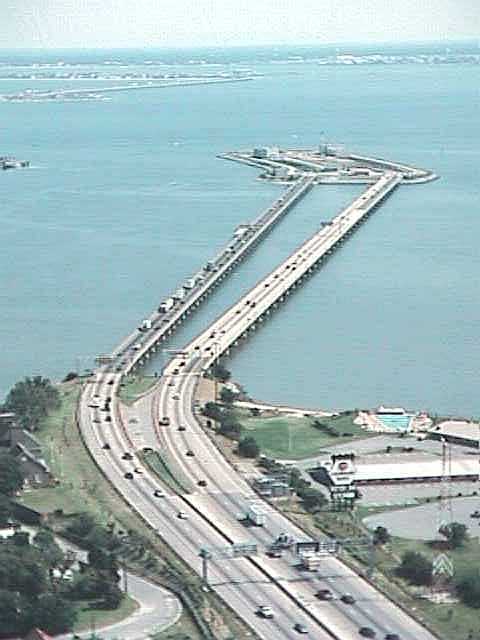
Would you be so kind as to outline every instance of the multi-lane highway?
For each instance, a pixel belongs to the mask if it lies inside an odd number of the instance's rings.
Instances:
[[[95,380],[84,388],[78,411],[78,421],[87,446],[99,467],[124,498],[194,570],[200,573],[199,550],[206,546],[214,551],[209,564],[209,583],[241,617],[263,638],[272,640],[296,637],[295,624],[304,624],[312,638],[346,640],[358,637],[360,629],[368,628],[380,639],[396,633],[403,640],[433,640],[434,636],[336,558],[326,558],[318,574],[301,572],[295,567],[296,559],[290,551],[281,558],[268,558],[263,550],[282,532],[299,540],[309,539],[299,528],[266,504],[267,521],[264,527],[246,528],[237,520],[251,501],[259,501],[249,486],[226,461],[202,429],[195,416],[194,396],[199,377],[218,359],[259,323],[301,283],[328,254],[396,188],[403,177],[398,172],[386,171],[374,184],[310,238],[171,360],[165,369],[149,409],[142,414],[140,426],[146,440],[164,450],[193,489],[189,494],[172,495],[141,463],[135,452],[135,443],[120,412],[117,393],[122,376],[137,366],[155,346],[165,331],[165,322],[154,323],[138,349],[132,350],[133,335],[115,352],[111,362],[95,371]],[[261,553],[250,558],[226,560],[215,554],[215,549],[246,542],[257,543]],[[263,619],[254,613],[259,605],[270,605],[274,611],[273,619]],[[329,588],[334,599],[322,602],[315,595],[322,588]],[[353,597],[354,604],[346,604],[340,598],[347,593]],[[311,177],[303,177],[304,188],[311,188]]]

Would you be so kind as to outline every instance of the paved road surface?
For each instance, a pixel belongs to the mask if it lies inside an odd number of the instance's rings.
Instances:
[[[128,580],[129,594],[139,603],[139,608],[130,616],[122,621],[106,627],[95,628],[103,640],[115,640],[119,638],[123,640],[144,640],[174,624],[180,616],[182,610],[180,600],[170,592],[135,575],[128,574]],[[89,638],[92,631],[88,631],[78,634],[82,638]],[[73,638],[73,634],[67,634],[59,637],[59,640],[65,640]]]

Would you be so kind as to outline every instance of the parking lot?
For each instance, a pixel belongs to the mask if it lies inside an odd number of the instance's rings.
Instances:
[[[439,520],[438,501],[429,504],[391,511],[366,517],[363,522],[372,530],[379,526],[385,526],[392,535],[408,539],[427,540],[438,539],[438,528]],[[480,519],[470,517],[473,511],[480,509],[480,498],[476,497],[452,499],[452,521],[465,524],[468,528],[468,532],[471,537],[480,537]]]

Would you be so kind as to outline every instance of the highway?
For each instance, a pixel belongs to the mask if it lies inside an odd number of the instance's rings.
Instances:
[[[248,485],[225,460],[200,426],[194,414],[194,394],[200,376],[218,359],[250,332],[308,276],[401,182],[402,174],[387,170],[380,178],[334,218],[329,224],[325,224],[285,260],[176,355],[166,366],[148,412],[142,417],[141,426],[146,439],[166,451],[195,489],[191,494],[174,495],[159,484],[136,456],[134,442],[120,412],[117,394],[122,376],[137,367],[165,335],[165,328],[153,329],[137,351],[131,348],[139,333],[131,334],[114,354],[111,362],[98,368],[93,382],[85,386],[78,408],[78,423],[86,444],[97,464],[123,497],[198,574],[202,570],[198,555],[201,547],[223,548],[234,543],[256,542],[261,553],[250,558],[225,560],[214,556],[209,563],[209,583],[241,617],[263,638],[271,640],[296,637],[295,624],[301,622],[307,626],[310,638],[346,640],[359,637],[360,627],[370,627],[379,639],[396,632],[402,640],[433,640],[435,637],[333,556],[326,558],[319,573],[301,573],[294,565],[296,560],[290,552],[282,558],[267,558],[263,548],[284,531],[300,541],[309,539],[296,526],[265,503],[267,522],[265,527],[246,528],[237,521],[250,501],[261,502]],[[349,592],[356,601],[354,605],[345,604],[337,597],[331,601],[320,601],[314,597],[319,588],[329,588],[336,597]],[[258,605],[271,605],[276,615],[272,620],[263,620],[254,613]],[[307,191],[311,186],[311,177],[306,175],[301,184]],[[178,319],[173,314],[164,325],[173,326]],[[165,417],[170,418],[168,427],[158,424]],[[163,491],[165,497],[154,497],[154,490]],[[179,512],[185,512],[185,520],[178,517]],[[126,451],[132,459],[124,459]]]

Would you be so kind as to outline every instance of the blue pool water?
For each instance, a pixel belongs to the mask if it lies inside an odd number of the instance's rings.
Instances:
[[[377,415],[378,419],[389,428],[393,428],[399,431],[404,431],[408,429],[411,420],[413,415],[406,414],[402,415],[392,414],[383,414],[381,415]]]

